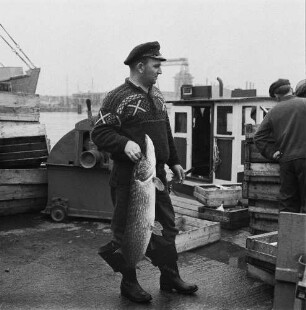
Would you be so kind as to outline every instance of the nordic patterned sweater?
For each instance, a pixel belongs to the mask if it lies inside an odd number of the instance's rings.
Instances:
[[[92,134],[92,139],[99,149],[111,153],[112,159],[119,161],[131,161],[124,152],[127,141],[131,140],[138,143],[143,153],[145,148],[145,133],[149,136],[154,144],[157,163],[166,164],[171,167],[179,162],[171,131],[164,98],[159,89],[153,86],[147,94],[141,87],[136,86],[127,78],[125,83],[108,93],[104,100],[96,121]]]

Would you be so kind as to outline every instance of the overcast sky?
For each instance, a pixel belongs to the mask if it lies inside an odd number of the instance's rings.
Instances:
[[[76,0],[1,0],[0,21],[37,67],[41,67],[41,74],[38,84],[37,93],[43,95],[65,95],[80,91],[108,91],[122,83],[129,73],[128,67],[122,63],[134,46],[147,41],[159,41],[161,45],[161,53],[168,58],[188,57],[189,69],[194,79],[194,84],[217,83],[216,78],[220,76],[226,88],[246,88],[246,82],[254,83],[259,95],[268,95],[268,86],[278,78],[288,78],[294,87],[298,81],[305,78],[305,0]],[[180,70],[179,66],[164,67],[158,85],[162,91],[174,91],[173,77]],[[9,66],[25,66],[0,37],[0,63]]]

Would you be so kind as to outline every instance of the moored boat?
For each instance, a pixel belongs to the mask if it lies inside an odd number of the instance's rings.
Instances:
[[[47,159],[49,151],[45,125],[39,123],[39,97],[36,93],[36,89],[40,71],[40,69],[35,67],[29,59],[26,63],[30,68],[24,75],[21,67],[4,67],[0,68],[0,215],[6,215],[41,210],[45,207],[47,196],[47,175],[46,168],[42,165]],[[14,50],[23,61],[25,59],[19,53]],[[2,39],[7,42],[1,34]],[[9,35],[8,36],[15,42]]]

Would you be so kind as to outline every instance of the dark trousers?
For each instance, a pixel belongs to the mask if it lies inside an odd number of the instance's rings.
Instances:
[[[162,236],[160,236],[153,234],[152,235],[146,254],[152,261],[154,265],[158,266],[172,262],[177,260],[177,253],[175,243],[175,238],[178,232],[177,228],[175,226],[175,215],[169,194],[168,189],[164,165],[157,165],[156,170],[156,176],[162,181],[165,186],[164,192],[156,190],[155,219],[157,221],[163,226]],[[123,237],[126,224],[127,212],[129,200],[130,185],[130,181],[132,177],[133,169],[134,165],[129,163],[121,163],[115,162],[113,168],[110,181],[111,190],[111,194],[114,206],[114,211],[111,225],[113,236],[113,242],[117,244],[120,247]]]
[[[280,211],[284,212],[305,213],[306,211],[305,201],[306,189],[306,159],[297,159],[292,161],[284,162],[280,163],[280,179],[281,183],[280,190]]]

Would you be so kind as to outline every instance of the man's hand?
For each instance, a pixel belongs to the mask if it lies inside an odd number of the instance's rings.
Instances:
[[[184,170],[181,165],[178,164],[171,167],[172,172],[173,170],[174,176],[174,180],[180,183],[184,183],[183,182],[185,179],[185,174]]]
[[[126,145],[124,151],[127,156],[135,163],[140,159],[141,159],[142,155],[140,147],[138,144],[130,140],[129,140]]]
[[[279,160],[282,154],[280,151],[276,151],[273,155],[273,159],[275,160]]]

